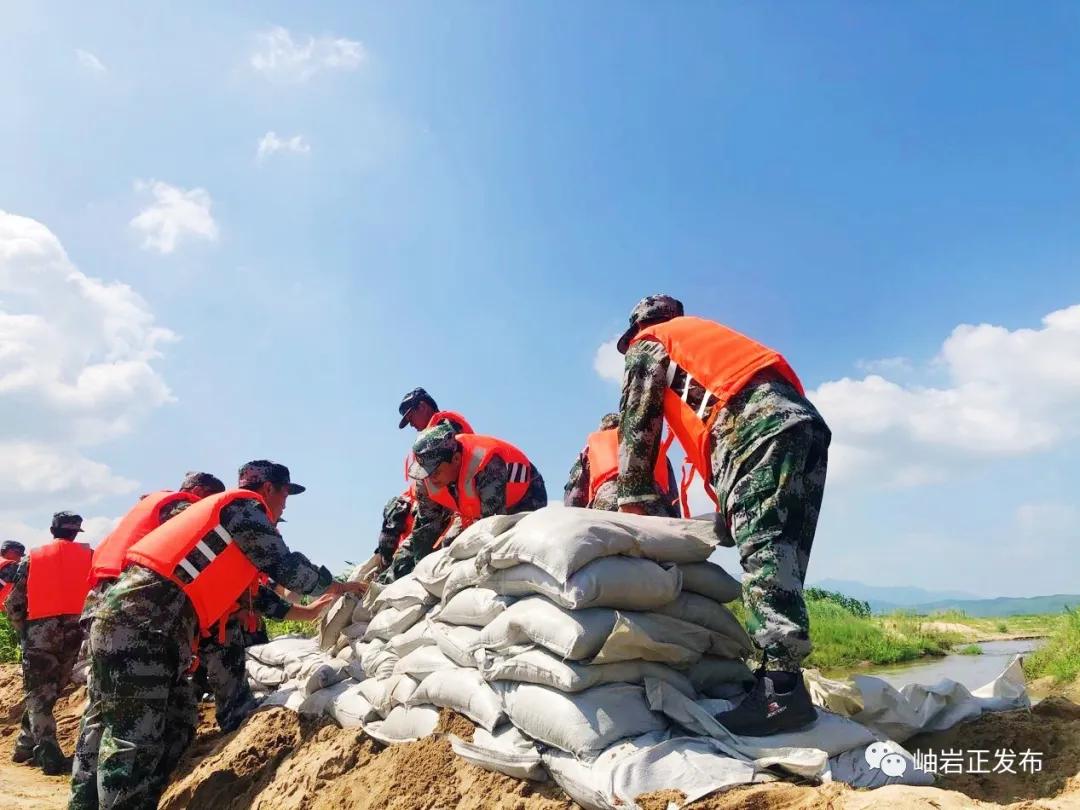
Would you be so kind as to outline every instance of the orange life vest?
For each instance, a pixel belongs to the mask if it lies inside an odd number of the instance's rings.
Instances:
[[[410,504],[407,512],[403,529],[398,538],[395,548],[395,552],[400,549],[405,540],[411,535],[415,521],[415,507],[416,503],[415,488],[416,481],[412,478],[412,485],[400,496]]]
[[[593,504],[600,486],[618,477],[619,469],[619,440],[617,427],[593,432],[587,438],[586,455],[589,467],[589,504]],[[671,440],[671,433],[668,438],[662,445],[654,466],[654,479],[661,492],[666,493],[671,485],[666,452]]]
[[[710,429],[719,411],[760,371],[771,368],[788,380],[802,395],[804,387],[786,360],[777,352],[721,324],[696,317],[679,317],[642,329],[631,341],[631,345],[644,340],[654,340],[664,347],[670,359],[667,378],[668,386],[664,399],[664,416],[670,428],[680,441],[694,470],[702,476],[708,496],[716,503],[717,497],[711,486]],[[691,390],[695,381],[702,389]]]
[[[14,584],[9,582],[0,583],[0,612],[4,612],[4,607],[8,596],[13,588]],[[0,571],[9,565],[17,564],[16,560],[0,559]]]
[[[525,495],[531,482],[531,465],[524,453],[512,445],[494,437],[462,433],[456,437],[462,448],[461,464],[456,484],[457,500],[450,494],[449,487],[437,487],[428,479],[424,479],[428,495],[432,500],[461,515],[466,525],[482,518],[481,502],[475,487],[475,477],[496,456],[502,458],[508,466],[508,478],[505,507],[509,509],[516,505]]]
[[[461,414],[451,411],[438,411],[432,415],[427,426],[429,428],[436,426],[444,421],[451,421],[456,424],[461,426],[461,433],[473,433],[473,429],[467,420]]]
[[[128,550],[139,540],[161,524],[159,515],[162,509],[176,502],[185,501],[194,503],[199,499],[191,493],[175,491],[158,491],[150,494],[141,499],[121,520],[117,526],[102,542],[94,552],[89,584],[93,588],[100,580],[117,578],[121,573]]]
[[[269,517],[270,511],[262,497],[255,492],[237,489],[204,498],[149,533],[129,550],[126,560],[152,570],[181,588],[194,606],[203,632],[232,609],[260,572],[236,545],[226,530],[221,526],[220,515],[223,508],[240,499],[253,499],[265,508]]]
[[[79,615],[82,611],[85,600],[90,588],[88,578],[93,553],[87,545],[63,539],[58,539],[30,551],[27,588],[28,618],[33,620],[65,615]]]

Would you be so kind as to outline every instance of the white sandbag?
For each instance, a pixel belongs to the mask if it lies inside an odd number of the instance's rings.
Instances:
[[[342,637],[350,641],[360,640],[364,638],[369,626],[370,622],[357,622],[346,626],[341,632]]]
[[[548,777],[536,745],[511,724],[507,724],[493,734],[482,728],[476,728],[472,741],[465,741],[454,735],[448,735],[452,749],[465,760],[479,767],[515,778],[537,781],[546,781]]]
[[[366,723],[362,726],[365,733],[377,741],[386,745],[413,742],[433,733],[438,723],[439,711],[435,706],[398,706],[387,716],[386,720]]]
[[[281,707],[289,709],[295,713],[308,697],[300,688],[300,684],[294,681],[290,681],[283,684],[263,701],[260,708]]]
[[[400,656],[406,655],[420,647],[434,645],[434,640],[431,635],[426,621],[419,621],[404,632],[392,637],[389,641],[389,648]]]
[[[528,736],[559,749],[583,758],[594,757],[617,740],[667,728],[667,718],[650,710],[642,687],[625,684],[613,684],[598,686],[577,694],[566,694],[553,689],[532,684],[501,681],[494,684],[501,698],[504,710],[515,726]]]
[[[359,690],[359,684],[349,683],[330,703],[327,707],[326,712],[341,728],[351,728],[358,727],[366,722],[374,720],[379,716],[375,709]]]
[[[439,621],[447,624],[483,627],[492,621],[516,600],[512,597],[499,595],[493,590],[482,587],[472,587],[458,592],[444,604],[439,614]]]
[[[479,566],[476,558],[471,558],[455,562],[445,580],[443,586],[442,603],[446,604],[458,593],[465,589],[480,586],[494,570],[484,566]]]
[[[563,582],[532,564],[519,564],[504,570],[495,571],[482,580],[483,587],[508,596],[521,596],[533,593],[542,595],[559,605],[573,610],[594,607],[604,607],[631,610],[648,610],[670,603],[679,595],[681,588],[681,574],[676,567],[665,568],[653,561],[621,556],[611,556],[596,560],[582,567]]]
[[[643,684],[645,677],[655,677],[669,682],[674,687],[690,697],[695,697],[695,689],[687,677],[666,665],[645,661],[630,661],[617,663],[586,665],[560,659],[540,647],[506,658],[490,656],[481,668],[482,675],[489,681],[514,681],[541,685],[569,693],[580,692],[598,685],[613,683]]]
[[[355,624],[360,623],[368,623],[373,618],[374,614],[371,607],[358,600],[353,610],[351,618],[351,623]]]
[[[438,622],[429,621],[430,632],[439,650],[459,667],[476,668],[477,664],[475,654],[480,642],[480,636],[481,632],[478,628],[465,625],[449,625]]]
[[[371,678],[378,679],[385,679],[391,675],[398,660],[399,656],[383,643],[378,644],[372,643],[364,653],[360,663],[363,671]]]
[[[524,517],[526,512],[513,515],[498,515],[486,518],[474,523],[457,536],[449,547],[449,555],[456,560],[460,560],[473,558],[483,549],[491,545],[501,538],[504,533],[515,525]]]
[[[701,626],[746,645],[753,645],[746,631],[731,611],[721,603],[696,593],[684,591],[674,601],[657,608],[652,608],[653,612],[681,619]]]
[[[481,631],[480,642],[482,647],[492,650],[505,650],[516,645],[532,643],[541,645],[563,658],[578,660],[590,658],[600,651],[615,625],[616,612],[609,609],[589,609],[577,611],[568,611],[541,597],[528,597],[520,600],[506,609]]]
[[[556,508],[548,507],[529,514],[495,544],[478,554],[482,562],[496,568],[505,568],[520,563],[534,564],[561,582],[595,559],[618,555],[643,557],[660,562],[696,562],[706,560],[715,548],[717,540],[710,524],[696,521],[650,517],[577,508]]]
[[[344,594],[335,601],[322,617],[319,622],[318,647],[326,651],[335,645],[343,629],[351,623],[352,612],[359,601],[353,594]]]
[[[491,732],[503,717],[501,703],[497,695],[476,670],[456,668],[432,673],[417,687],[410,700],[410,704],[429,704],[452,709],[468,717],[480,726]]]
[[[401,609],[416,605],[428,606],[434,604],[436,599],[414,576],[410,575],[396,580],[384,588],[375,599],[372,606],[376,614],[389,607]]]
[[[318,651],[317,640],[297,635],[288,635],[279,637],[265,644],[252,646],[247,649],[247,654],[264,664],[276,667],[283,667],[288,660],[295,659]]]
[[[348,663],[335,658],[320,663],[308,670],[302,688],[306,695],[310,695],[327,688],[342,681],[348,677],[347,671]]]
[[[357,688],[358,693],[385,719],[396,706],[405,705],[416,690],[418,682],[406,674],[395,674],[384,680],[367,679],[359,684]]]
[[[327,707],[333,700],[347,685],[341,681],[328,687],[306,695],[296,710],[300,714],[307,717],[318,717],[326,713]]]
[[[401,609],[390,607],[379,612],[371,621],[364,635],[364,640],[381,639],[388,640],[394,636],[404,632],[414,625],[425,613],[425,608],[421,605],[412,605]]]
[[[664,663],[681,668],[686,668],[698,661],[712,642],[715,634],[705,628],[674,618],[653,613],[627,612],[616,612],[617,619],[608,638],[593,658],[593,663],[612,663],[623,661],[643,660]]]
[[[754,684],[755,678],[753,673],[746,664],[739,660],[726,659],[707,655],[690,667],[687,674],[695,689],[704,696],[711,698],[730,698],[744,692]]]
[[[934,784],[934,774],[917,768],[915,761],[911,754],[897,743],[890,741],[877,741],[867,746],[862,746],[831,757],[826,779],[845,783],[853,787],[871,789],[895,784],[919,786],[930,786]]]
[[[248,657],[245,663],[246,672],[249,678],[257,682],[263,686],[272,689],[280,685],[286,680],[284,670],[279,667],[275,667],[264,664],[257,659],[252,657]]]
[[[334,653],[334,657],[344,661],[347,663],[355,658],[355,654],[351,643],[347,643]]]
[[[416,565],[411,575],[426,591],[434,597],[439,598],[443,597],[443,588],[455,561],[450,554],[450,547],[445,547],[436,550],[420,560]]]
[[[755,763],[730,757],[716,741],[707,738],[682,736],[673,738],[634,752],[616,762],[611,772],[611,790],[613,797],[629,801],[640,795],[665,790],[678,790],[684,794],[684,804],[688,804],[724,788],[753,782],[756,770]]]
[[[394,674],[405,674],[420,682],[432,673],[444,670],[457,668],[456,664],[443,654],[437,646],[420,646],[401,658],[395,666]]]
[[[306,678],[312,669],[320,663],[328,659],[321,651],[316,651],[296,658],[290,659],[285,662],[283,668],[287,680]]]
[[[741,598],[741,586],[738,581],[729,574],[720,566],[707,561],[687,564],[680,566],[683,576],[683,590],[699,594],[724,604]]]
[[[347,672],[350,678],[358,682],[366,680],[369,677],[363,668],[362,662],[358,659],[354,657],[347,665]]]

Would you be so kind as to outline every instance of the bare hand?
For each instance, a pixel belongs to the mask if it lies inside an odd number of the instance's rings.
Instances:
[[[618,511],[622,513],[634,514],[643,516],[647,514],[644,506],[638,503],[621,504]]]
[[[349,593],[362,594],[366,592],[368,588],[368,582],[340,582],[334,581],[327,589],[326,594],[339,595]]]

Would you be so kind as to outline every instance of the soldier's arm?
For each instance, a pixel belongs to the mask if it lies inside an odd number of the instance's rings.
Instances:
[[[670,360],[660,343],[644,340],[632,345],[626,353],[620,407],[618,501],[619,507],[658,500],[653,472],[660,446],[663,423],[663,400],[667,385],[667,373]]]
[[[506,514],[506,494],[509,471],[508,466],[504,459],[496,455],[476,474],[474,481],[477,494],[480,501],[481,517],[487,517],[499,514]]]
[[[263,506],[252,499],[242,499],[231,503],[222,510],[221,524],[231,535],[237,546],[260,571],[291,590],[306,594],[315,595],[323,593],[334,581],[330,571],[322,566],[316,566],[304,555],[290,550],[270,520]]]
[[[568,507],[588,507],[589,495],[589,478],[587,456],[583,451],[576,460],[570,472],[568,480],[564,488],[564,505]]]
[[[14,568],[13,588],[8,597],[4,607],[6,614],[15,630],[20,636],[24,636],[28,610],[27,589],[28,573],[29,569],[28,560],[24,559],[16,566],[7,566],[6,570]]]
[[[413,508],[412,502],[402,496],[395,496],[388,501],[383,510],[383,517],[376,550],[385,564],[389,564],[396,550],[397,542],[405,528],[409,511]]]
[[[399,549],[398,554],[407,554],[418,559],[430,553],[440,535],[444,532],[453,516],[451,511],[428,497],[426,485],[422,483],[416,487],[416,516],[412,532]]]

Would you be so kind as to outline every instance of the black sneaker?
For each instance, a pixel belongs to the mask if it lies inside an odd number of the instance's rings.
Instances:
[[[71,761],[64,756],[56,741],[48,740],[35,747],[33,754],[35,763],[41,767],[44,774],[51,776],[62,775],[71,771]]]
[[[19,764],[27,762],[31,760],[33,756],[33,749],[20,747],[17,746],[14,750],[11,759],[13,763]]]
[[[717,721],[732,733],[744,736],[761,737],[803,729],[817,719],[817,713],[804,684],[801,673],[773,673],[758,671],[756,684],[736,708],[717,717]],[[779,681],[793,683],[790,691],[780,692],[775,689],[773,677]]]

